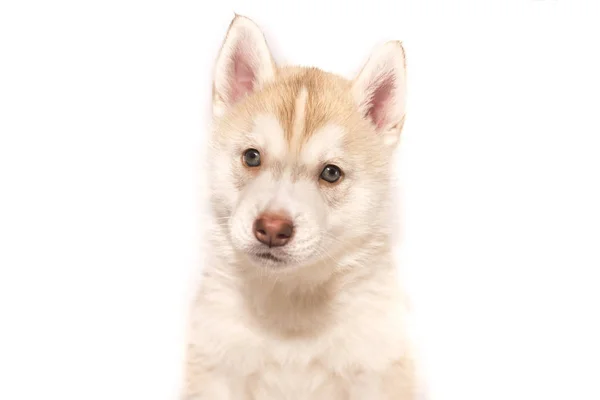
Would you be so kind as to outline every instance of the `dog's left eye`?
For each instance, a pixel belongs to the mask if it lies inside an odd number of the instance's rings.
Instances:
[[[342,176],[342,172],[339,167],[330,164],[330,165],[325,166],[322,172],[321,173],[320,178],[326,181],[326,182],[333,183],[337,182],[341,177]]]
[[[244,152],[243,157],[243,162],[249,167],[256,167],[260,166],[261,162],[260,157],[260,153],[255,149],[248,149]]]

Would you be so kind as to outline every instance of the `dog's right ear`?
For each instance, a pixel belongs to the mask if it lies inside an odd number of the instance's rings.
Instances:
[[[213,87],[213,116],[222,116],[226,110],[245,96],[273,78],[276,72],[276,68],[262,32],[253,21],[237,14],[231,23],[216,63]]]

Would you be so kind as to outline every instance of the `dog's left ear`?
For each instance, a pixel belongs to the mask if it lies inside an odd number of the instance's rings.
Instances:
[[[273,78],[276,72],[276,67],[261,30],[251,19],[237,14],[231,23],[216,63],[213,87],[213,116],[220,116],[228,109],[247,95],[255,91],[262,85]]]
[[[361,71],[355,79],[352,87],[353,95],[364,118],[368,119],[373,125],[377,133],[383,135],[386,143],[392,146],[397,143],[404,122],[405,110],[406,81],[405,70],[405,57],[404,50],[400,42],[392,41],[384,44],[375,49]]]

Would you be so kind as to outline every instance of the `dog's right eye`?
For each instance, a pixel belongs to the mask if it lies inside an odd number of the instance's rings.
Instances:
[[[243,154],[243,161],[246,166],[251,167],[257,167],[261,165],[260,155],[259,151],[255,149],[247,149]]]

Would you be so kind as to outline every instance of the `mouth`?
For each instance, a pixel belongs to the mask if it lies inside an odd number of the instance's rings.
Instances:
[[[280,263],[283,261],[269,253],[260,253],[255,256],[261,259],[271,261],[276,263]]]

